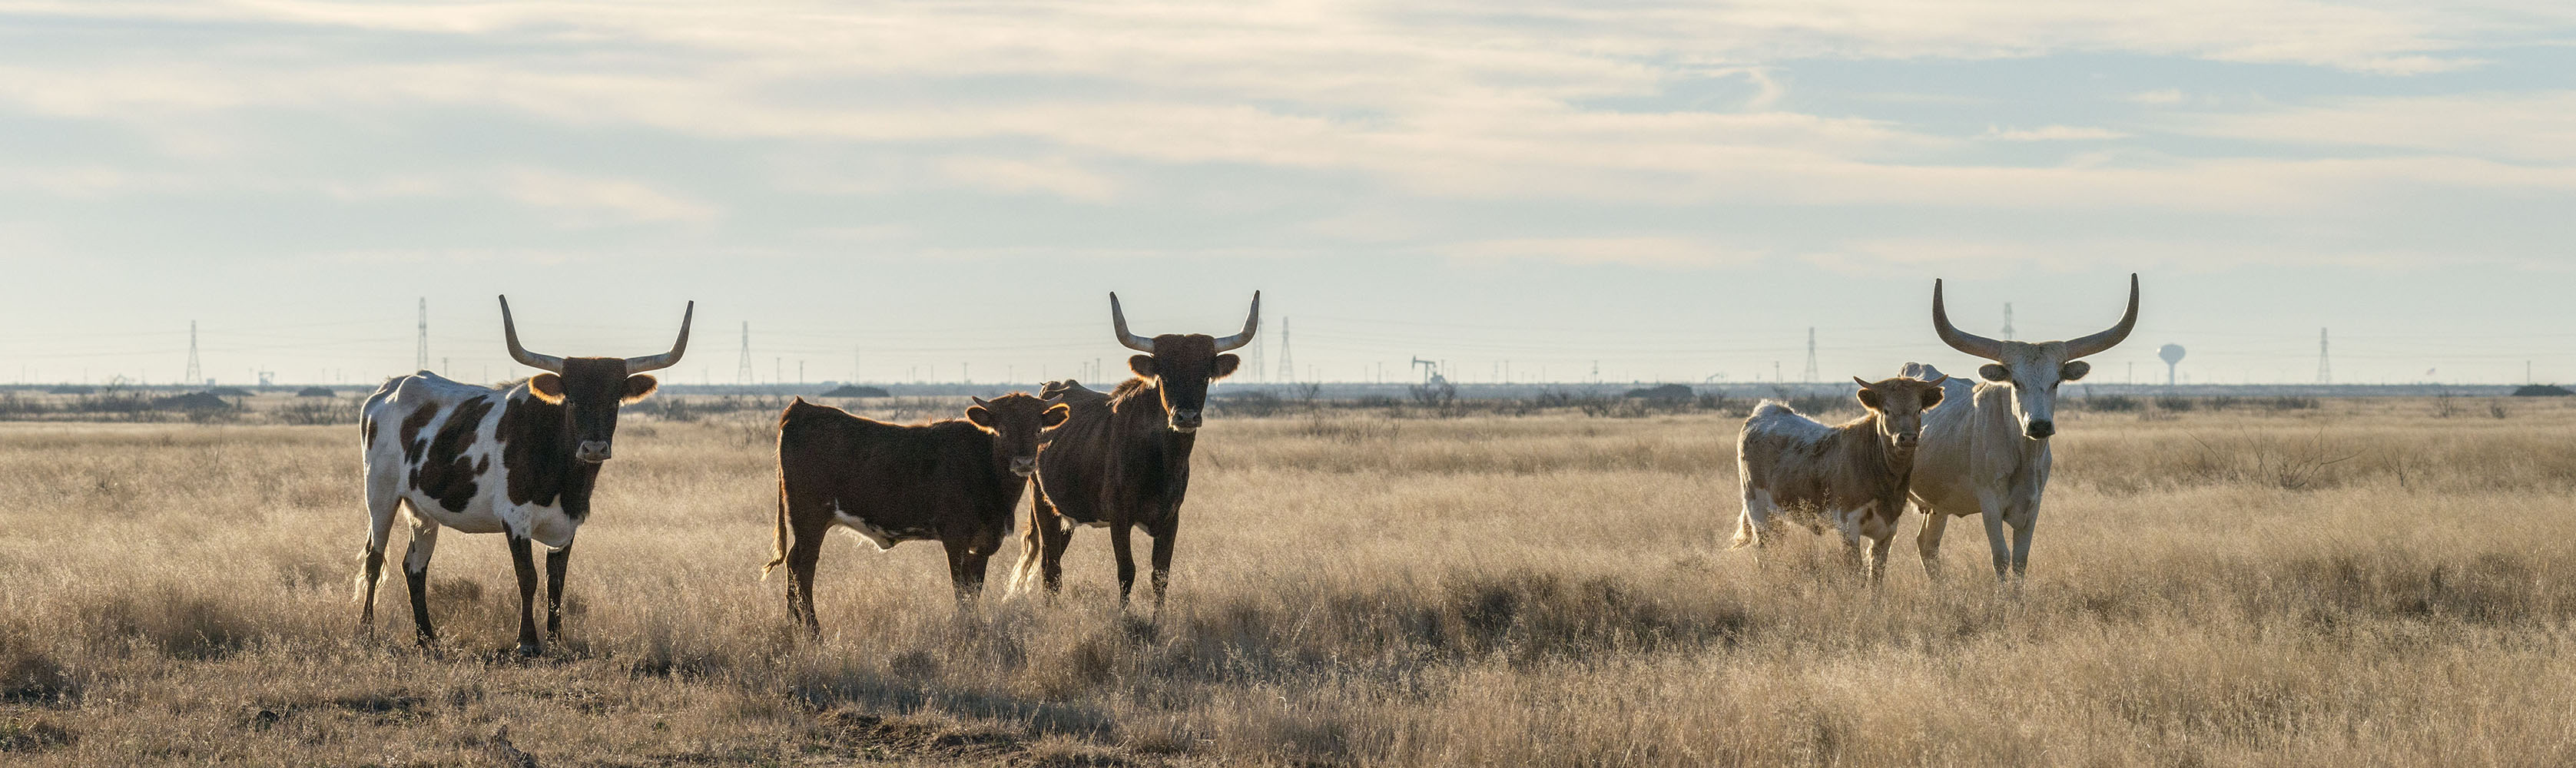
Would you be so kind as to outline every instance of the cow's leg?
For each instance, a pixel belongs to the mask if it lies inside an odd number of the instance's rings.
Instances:
[[[2008,578],[2011,559],[2011,550],[2004,533],[2004,519],[2006,512],[2004,503],[1991,492],[1981,491],[1977,493],[1981,511],[1981,521],[1987,535],[1996,576],[2000,582]]]
[[[1110,534],[1118,584],[1120,601],[1122,609],[1129,603],[1135,574],[1135,567],[1130,539],[1132,524],[1124,521],[1112,523]]]
[[[436,640],[428,609],[426,569],[436,546],[440,526],[415,512],[412,516],[412,533],[404,560],[404,571],[415,624],[417,643],[424,648],[432,647]]]
[[[1046,522],[1046,530],[1042,531],[1041,581],[1050,598],[1061,590],[1063,555],[1069,545],[1073,530],[1058,519],[1052,518]]]
[[[1864,544],[1867,540],[1858,529],[1858,523],[1850,518],[1856,513],[1846,512],[1838,516],[1838,533],[1843,541],[1843,557],[1846,573],[1863,578],[1868,576],[1867,560],[1864,555]]]
[[[2019,505],[2006,519],[2013,532],[2012,548],[2010,564],[2011,575],[2014,580],[2018,581],[2025,577],[2026,566],[2036,522],[2036,504],[2027,502]]]
[[[1770,513],[1767,494],[1747,486],[1742,493],[1742,502],[1737,529],[1729,544],[1729,548],[1756,547],[1756,559],[1758,564],[1760,547],[1768,543],[1767,529]]]
[[[537,633],[533,609],[538,581],[537,569],[534,560],[534,542],[530,538],[512,532],[507,534],[506,545],[510,551],[519,588],[520,631],[516,651],[523,656],[541,655],[543,651],[542,641]]]
[[[1934,581],[1940,581],[1942,573],[1938,554],[1945,527],[1951,516],[1946,512],[1922,506],[1918,502],[1917,506],[1923,517],[1923,523],[1917,537],[1918,549],[1927,578]]]
[[[814,606],[813,597],[816,569],[822,544],[830,528],[828,524],[811,531],[800,525],[792,533],[794,540],[787,553],[787,563],[789,575],[786,597],[792,620],[802,625],[811,634],[819,636],[819,624]]]
[[[546,566],[547,612],[545,636],[549,642],[558,641],[560,636],[561,609],[564,596],[565,580],[572,542],[568,540],[563,547],[548,551]]]
[[[1895,533],[1893,524],[1886,524],[1885,529],[1873,537],[1869,550],[1869,561],[1866,572],[1873,585],[1883,584],[1885,576],[1886,567]]]
[[[367,503],[370,516],[370,526],[366,543],[362,552],[362,567],[355,596],[362,602],[361,630],[371,629],[373,624],[377,589],[380,582],[381,568],[392,525],[400,504],[398,495],[378,492],[371,477],[368,484]]]
[[[1170,566],[1178,527],[1178,516],[1176,510],[1169,515],[1159,532],[1150,527],[1147,532],[1153,539],[1150,581],[1153,592],[1153,607],[1155,615],[1159,616],[1168,587]]]
[[[955,597],[961,606],[969,605],[979,596],[983,586],[985,558],[974,553],[971,541],[966,536],[950,536],[942,540],[950,567]]]
[[[1026,589],[1026,579],[1036,577],[1050,600],[1061,590],[1062,556],[1069,542],[1071,531],[1050,500],[1041,492],[1033,492],[1028,535],[1024,537],[1021,571],[1034,568],[1034,573],[1014,573],[1014,591]]]

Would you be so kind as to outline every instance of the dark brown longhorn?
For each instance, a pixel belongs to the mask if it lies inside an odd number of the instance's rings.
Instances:
[[[888,424],[796,399],[781,413],[778,442],[780,489],[775,557],[762,568],[763,579],[780,564],[788,565],[787,603],[791,619],[819,634],[813,599],[816,567],[825,535],[836,526],[856,532],[884,551],[903,541],[932,540],[945,545],[954,589],[961,603],[981,595],[988,559],[1000,546],[1028,478],[1035,473],[1042,432],[1064,421],[1070,409],[1057,402],[1014,392],[988,401],[977,398],[961,418],[918,425]]]
[[[1147,337],[1129,331],[1118,296],[1110,294],[1114,338],[1122,345],[1142,353],[1128,359],[1134,375],[1104,395],[1070,380],[1049,383],[1043,393],[1069,403],[1073,414],[1054,433],[1038,461],[1039,488],[1012,581],[1015,592],[1038,580],[1050,594],[1060,589],[1062,555],[1075,525],[1109,527],[1123,605],[1131,596],[1135,571],[1129,531],[1141,526],[1152,540],[1152,590],[1157,611],[1165,599],[1180,510],[1188,488],[1191,455],[1211,382],[1234,373],[1241,360],[1229,352],[1251,343],[1258,328],[1260,293],[1255,292],[1243,329],[1235,335],[1171,334]]]

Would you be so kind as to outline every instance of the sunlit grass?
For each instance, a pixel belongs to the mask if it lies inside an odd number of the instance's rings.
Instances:
[[[1117,614],[1104,537],[1076,533],[1063,598],[952,603],[938,547],[914,543],[881,555],[849,538],[825,549],[817,604],[826,637],[811,644],[789,631],[779,582],[756,579],[771,546],[775,488],[766,412],[673,423],[630,416],[573,560],[566,642],[535,663],[493,659],[515,637],[515,591],[500,538],[448,533],[431,570],[442,652],[414,651],[401,579],[388,579],[373,637],[359,635],[349,588],[364,531],[355,428],[0,423],[0,757],[41,765],[470,763],[498,725],[548,765],[892,759],[917,763],[1098,760],[1386,765],[2026,764],[2041,765],[2550,765],[2575,761],[2576,548],[2559,532],[2576,499],[2576,410],[2515,402],[2508,418],[2437,418],[2423,401],[2327,401],[2317,410],[2068,414],[2028,585],[2017,594],[1995,587],[1978,525],[1952,527],[1945,553],[1951,583],[1927,584],[1906,545],[1880,592],[1838,573],[1830,538],[1797,535],[1762,565],[1717,546],[1735,514],[1731,420],[1717,416],[1397,419],[1347,413],[1213,421],[1202,435],[1169,607],[1157,624]]]

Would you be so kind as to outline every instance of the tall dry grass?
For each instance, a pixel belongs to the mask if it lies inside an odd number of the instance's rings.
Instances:
[[[375,635],[359,636],[347,588],[364,529],[354,428],[0,423],[0,761],[39,764],[472,764],[498,726],[547,765],[767,764],[1828,765],[2555,765],[2576,762],[2576,547],[2558,534],[2576,497],[2576,409],[2516,403],[2508,419],[2437,418],[2423,401],[2328,401],[2315,410],[2068,413],[2028,586],[1997,589],[1977,525],[1952,529],[1947,584],[1927,584],[1906,552],[1878,591],[1838,572],[1830,539],[1799,537],[1760,566],[1717,545],[1735,512],[1731,422],[1718,417],[1397,419],[1336,413],[1214,423],[1204,432],[1168,610],[1158,623],[1117,613],[1104,538],[1077,532],[1063,599],[952,604],[938,548],[914,543],[880,555],[852,541],[827,548],[817,602],[827,637],[803,643],[789,629],[779,583],[756,580],[769,548],[774,482],[763,414],[673,423],[630,417],[573,561],[566,643],[534,663],[495,658],[515,637],[515,588],[498,538],[448,534],[430,571],[443,651],[414,651],[399,579],[383,591]]]

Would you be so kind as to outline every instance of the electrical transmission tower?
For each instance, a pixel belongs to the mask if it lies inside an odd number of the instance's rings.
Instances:
[[[188,353],[183,378],[183,383],[188,386],[198,386],[201,382],[201,370],[197,340],[197,322],[192,320],[190,325]]]
[[[1817,357],[1815,329],[1810,326],[1808,335],[1807,356],[1802,381],[1811,383],[1821,381]]]
[[[749,345],[748,324],[746,320],[742,325],[741,348],[738,365],[737,380],[738,385],[752,385],[755,375]]]
[[[1281,361],[1279,369],[1281,382],[1294,382],[1298,381],[1294,365],[1290,342],[1289,320],[1283,317],[1281,324]]]
[[[2328,340],[2327,329],[2320,328],[2320,356],[2317,384],[2332,384],[2330,361],[2328,354]]]
[[[2001,339],[2012,340],[2014,336],[2012,305],[2008,302],[2004,304],[2003,323],[2001,330]]]
[[[419,301],[418,318],[418,334],[417,338],[415,371],[424,371],[429,370],[428,362],[429,358],[428,351],[426,300],[423,296]]]

